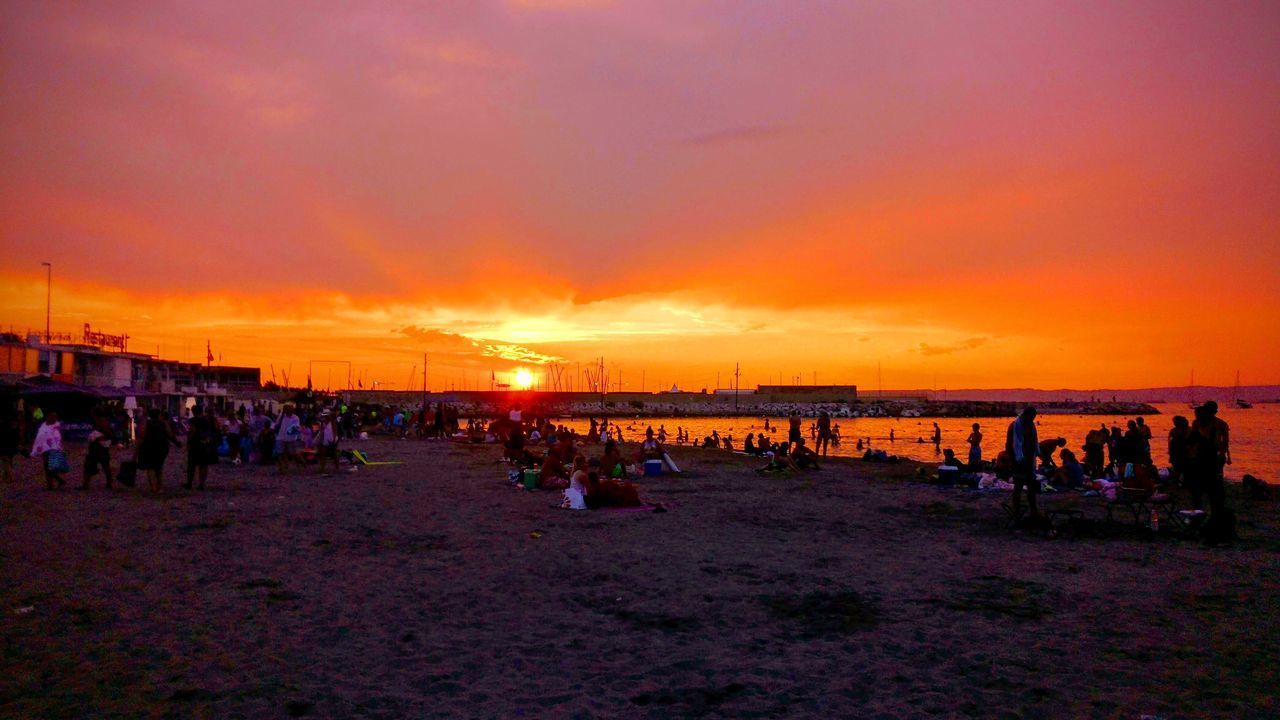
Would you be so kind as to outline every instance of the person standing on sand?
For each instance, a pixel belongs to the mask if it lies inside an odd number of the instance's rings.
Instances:
[[[792,444],[802,440],[801,419],[797,411],[793,409],[788,419],[789,425],[789,429],[788,442]]]
[[[288,464],[293,463],[297,469],[301,471],[301,458],[300,454],[301,436],[301,420],[296,416],[293,404],[285,404],[280,417],[276,422],[275,426],[277,445],[280,449],[277,465],[277,473],[284,473]]]
[[[979,423],[972,423],[972,433],[966,438],[969,445],[968,462],[968,467],[971,471],[975,471],[980,467],[982,460],[982,455],[981,444],[983,437]]]
[[[154,493],[160,493],[163,485],[163,471],[170,445],[177,447],[181,446],[167,420],[163,418],[160,409],[152,408],[148,413],[147,419],[143,425],[137,445],[136,454],[137,469],[147,472],[149,489]]]
[[[112,435],[109,421],[105,415],[96,415],[93,420],[93,429],[89,435],[83,472],[81,490],[89,490],[91,478],[100,471],[105,475],[105,487],[110,490],[113,486],[113,479],[110,463],[110,449],[112,442]]]
[[[203,490],[206,484],[209,466],[217,461],[217,450],[220,434],[213,416],[205,413],[202,405],[196,404],[192,410],[192,417],[188,431],[186,481],[183,488],[191,489],[194,480],[197,489]]]
[[[1013,484],[1012,508],[1015,516],[1020,516],[1022,489],[1026,487],[1029,511],[1032,519],[1038,519],[1039,515],[1036,499],[1039,489],[1039,482],[1035,473],[1035,465],[1039,449],[1037,430],[1035,425],[1036,409],[1032,406],[1027,406],[1018,417],[1008,428],[1006,444],[1006,451],[1013,462]]]
[[[1169,479],[1173,484],[1183,484],[1187,466],[1187,456],[1190,433],[1190,427],[1187,418],[1179,415],[1172,418],[1173,426],[1168,435],[1168,458],[1170,466],[1170,474]]]
[[[1231,464],[1229,444],[1229,427],[1226,422],[1216,417],[1218,408],[1216,402],[1210,401],[1197,408],[1190,430],[1188,483],[1191,487],[1194,508],[1202,508],[1202,495],[1207,496],[1210,507],[1211,517],[1216,516],[1220,518],[1225,507],[1224,466]]]
[[[333,414],[327,409],[321,412],[320,419],[321,426],[317,436],[317,459],[318,465],[317,470],[322,477],[329,475],[325,467],[330,464],[334,473],[338,473],[338,444],[340,435]]]
[[[820,453],[824,458],[827,454],[828,448],[831,438],[831,418],[829,414],[826,410],[821,410],[817,420],[817,425],[816,444],[814,450],[815,453]]]

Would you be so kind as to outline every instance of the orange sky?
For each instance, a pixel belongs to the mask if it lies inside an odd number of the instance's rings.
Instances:
[[[880,362],[886,387],[1135,387],[1185,383],[1193,367],[1199,383],[1280,382],[1275,352],[1280,313],[1280,7],[1272,3],[624,3],[520,0],[430,6],[325,2],[186,5],[5,3],[0,9],[0,325],[43,328],[45,260],[54,262],[53,328],[131,333],[133,350],[202,361],[207,338],[225,363],[290,369],[300,379],[309,360],[352,360],[361,376],[400,388],[428,352],[430,386],[487,386],[489,375],[558,359],[571,365],[603,355],[628,388],[711,387],[740,360],[746,385],[796,377],[874,386]]]

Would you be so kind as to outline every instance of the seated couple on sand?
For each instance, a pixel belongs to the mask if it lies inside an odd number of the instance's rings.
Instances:
[[[608,477],[601,478],[601,473],[588,471],[588,462],[585,456],[579,455],[574,458],[573,472],[566,490],[563,507],[571,509],[595,509],[609,507],[635,507],[641,505],[637,485],[625,480]],[[614,464],[610,469],[616,472],[620,465]],[[601,467],[602,472],[606,466],[603,461]],[[622,460],[619,455],[618,464]]]
[[[806,447],[804,439],[800,438],[796,440],[788,452],[786,444],[779,444],[778,449],[765,452],[770,462],[756,471],[762,473],[798,470],[819,470],[818,455],[812,450]]]

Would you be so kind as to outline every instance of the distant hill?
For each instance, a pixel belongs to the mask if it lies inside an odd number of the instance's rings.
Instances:
[[[1256,385],[1237,388],[1230,386],[1190,386],[1134,389],[1097,389],[1093,390],[1061,389],[1048,390],[1025,388],[997,389],[909,390],[885,391],[885,395],[921,394],[937,400],[962,400],[1004,402],[1036,402],[1089,400],[1148,403],[1204,401],[1212,399],[1224,405],[1232,402],[1238,397],[1249,402],[1269,402],[1280,401],[1280,385]],[[859,396],[865,401],[875,400],[875,391],[864,391]]]

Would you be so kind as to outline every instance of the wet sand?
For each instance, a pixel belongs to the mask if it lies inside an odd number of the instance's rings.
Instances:
[[[795,476],[759,476],[755,460],[716,451],[674,450],[686,476],[645,479],[641,495],[669,512],[575,512],[555,509],[557,494],[510,489],[496,447],[376,439],[359,445],[377,460],[404,461],[329,478],[275,475],[273,468],[214,467],[207,492],[179,491],[181,452],[170,458],[167,495],[155,499],[138,490],[45,491],[34,461],[20,461],[18,482],[0,488],[0,618],[5,670],[0,675],[0,717],[796,717],[1260,718],[1278,716],[1280,545],[1275,504],[1233,498],[1243,539],[1231,548],[1210,549],[1163,534],[1153,541],[1129,534],[1050,539],[1003,530],[1002,495],[944,490],[910,481],[914,468],[835,460],[821,471]],[[1046,505],[1080,503],[1096,519],[1103,505],[1073,497],[1046,498]]]

